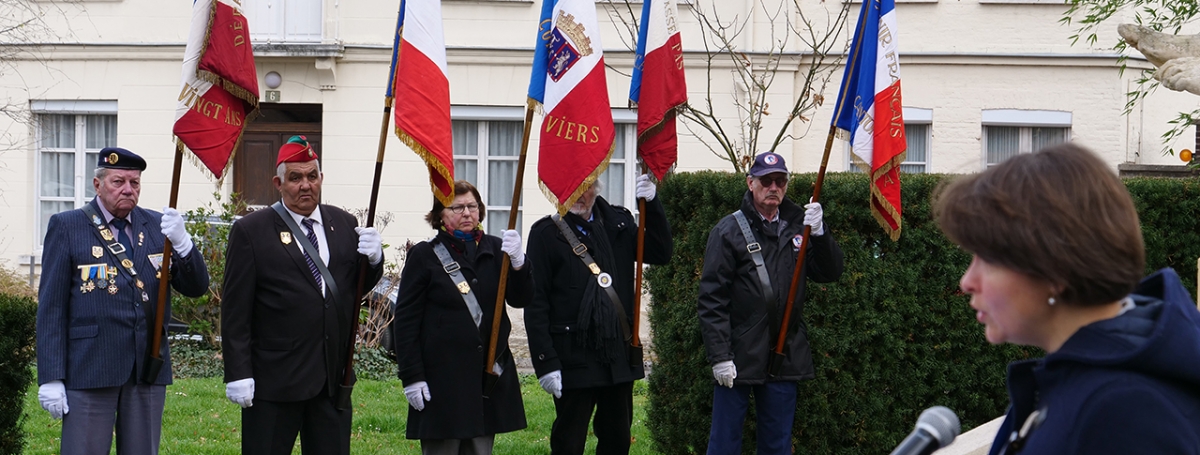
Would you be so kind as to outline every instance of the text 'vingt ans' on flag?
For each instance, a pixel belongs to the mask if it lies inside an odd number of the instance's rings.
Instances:
[[[653,175],[660,181],[676,162],[678,146],[675,109],[688,101],[683,62],[683,54],[677,19],[676,0],[644,0],[638,42],[629,99],[638,106],[638,153]]]
[[[606,168],[613,149],[615,133],[607,90],[603,54],[594,2],[590,0],[544,0],[538,31],[529,94],[531,107],[542,106],[544,116],[539,134],[538,176],[542,190],[561,214],[565,214],[580,196]]]
[[[395,130],[398,137],[424,160],[428,167],[431,187],[435,197],[448,207],[454,198],[453,145],[447,65],[440,0],[402,0],[393,50],[392,66],[387,98],[397,100],[394,108]]]
[[[232,0],[196,0],[193,5],[192,20],[182,70],[182,82],[176,112],[173,134],[218,180],[222,179],[240,139],[247,120],[258,108],[258,81],[247,22],[239,3]]]
[[[870,175],[870,200],[872,213],[893,240],[898,240],[901,230],[900,164],[904,159],[906,146],[897,39],[897,22],[894,0],[864,0],[859,21],[851,46],[843,81],[836,105],[833,123],[839,131],[839,136],[848,138],[852,148],[852,159]]]

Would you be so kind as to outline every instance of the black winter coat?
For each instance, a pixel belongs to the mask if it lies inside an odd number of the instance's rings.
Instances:
[[[410,250],[400,278],[394,327],[399,375],[405,386],[426,380],[431,395],[421,412],[409,406],[406,435],[410,439],[465,439],[523,429],[526,423],[515,363],[508,346],[511,323],[505,311],[502,315],[496,358],[504,371],[488,399],[482,397],[483,378],[497,295],[502,256],[501,239],[488,235],[482,236],[474,258],[464,257],[464,242],[440,230],[434,239],[419,243]],[[483,314],[480,326],[476,327],[462,296],[433,250],[433,243],[445,244],[477,299]],[[526,306],[533,294],[532,261],[527,260],[520,270],[509,269],[505,294],[508,305],[519,308]]]
[[[804,209],[785,198],[779,209],[780,225],[786,222],[778,236],[764,233],[762,219],[752,204],[752,193],[747,190],[740,209],[745,215],[760,246],[775,298],[767,301],[745,239],[734,216],[730,214],[721,219],[709,234],[699,288],[698,308],[701,330],[710,364],[733,360],[737,373],[734,383],[738,385],[761,384],[768,381],[766,369],[770,355],[774,348],[792,279],[803,231]],[[778,376],[769,381],[792,381],[810,379],[815,376],[803,313],[805,298],[805,278],[820,282],[833,282],[843,273],[843,254],[827,227],[823,236],[812,235],[789,323],[787,342],[784,351],[787,356]]]
[[[576,338],[580,336],[577,325],[585,288],[597,279],[573,252],[567,240],[550,217],[544,217],[534,224],[529,235],[528,250],[530,261],[536,264],[534,301],[525,309],[525,321],[533,365],[539,377],[556,370],[562,370],[563,389],[597,387],[630,382],[645,377],[641,359],[629,360],[627,349],[621,348],[617,358],[606,364],[592,351],[584,348]],[[577,236],[597,262],[615,264],[612,270],[602,270],[610,274],[627,318],[632,318],[634,300],[633,292],[636,261],[637,231],[636,219],[626,208],[611,205],[601,197],[596,197],[592,215],[603,222],[603,232],[612,248],[612,258],[595,257],[599,252],[592,236],[599,234],[594,230],[585,236],[576,231]],[[661,200],[657,199],[646,203],[646,218],[644,262],[648,264],[666,264],[672,253],[672,237]],[[570,213],[564,218],[572,229],[576,228],[578,217]],[[603,304],[610,305],[605,297]]]

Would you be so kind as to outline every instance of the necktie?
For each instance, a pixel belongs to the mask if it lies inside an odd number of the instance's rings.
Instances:
[[[125,228],[129,225],[128,221],[122,218],[114,218],[110,223],[115,229],[118,242],[124,246],[125,250],[130,252],[132,255],[132,248],[130,239],[125,232]]]
[[[307,251],[304,251],[305,260],[319,288],[323,286],[323,281],[322,276],[315,262],[314,261],[320,259],[310,257],[307,253]],[[313,228],[314,220],[310,218],[306,218],[301,221],[307,232],[307,238],[314,248],[315,250],[319,251],[319,243]]]

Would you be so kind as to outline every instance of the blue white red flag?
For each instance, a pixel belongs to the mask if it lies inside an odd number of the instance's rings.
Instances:
[[[192,21],[184,56],[180,94],[178,98],[173,133],[217,179],[222,179],[241,137],[248,116],[252,116],[258,106],[258,81],[247,22],[240,0],[196,0],[193,5]]]
[[[529,92],[531,107],[541,106],[544,116],[540,131],[538,170],[541,189],[563,215],[606,168],[612,153],[615,133],[607,89],[602,47],[594,2],[590,0],[543,0]]]
[[[687,102],[687,96],[681,40],[677,19],[676,0],[644,0],[637,48],[629,99],[638,106],[638,153],[647,167],[660,181],[675,163],[677,156],[677,139],[675,109]]]
[[[393,54],[387,98],[396,100],[394,109],[395,131],[398,137],[425,161],[429,170],[430,182],[434,196],[446,206],[450,206],[454,197],[453,148],[448,75],[440,0],[402,0],[394,43]]]
[[[837,101],[833,123],[839,129],[839,136],[846,138],[851,142],[853,161],[871,175],[870,200],[872,213],[893,240],[898,239],[901,231],[900,164],[904,159],[906,147],[897,38],[897,22],[894,0],[864,0],[846,67],[843,83]]]

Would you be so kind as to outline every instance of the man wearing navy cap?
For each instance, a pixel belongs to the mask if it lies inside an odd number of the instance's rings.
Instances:
[[[744,419],[751,394],[755,396],[758,454],[790,454],[792,425],[797,401],[797,382],[815,377],[803,314],[806,278],[819,282],[832,282],[839,278],[843,270],[843,254],[823,223],[823,211],[820,203],[810,203],[801,208],[786,196],[789,174],[782,156],[768,151],[757,156],[746,179],[748,187],[739,210],[721,219],[709,234],[699,288],[698,308],[702,334],[714,378],[713,415],[707,454],[740,454]],[[805,226],[811,226],[810,242],[790,318],[782,365],[775,376],[768,375],[768,365],[780,328]]]
[[[184,220],[175,208],[164,208],[162,213],[138,207],[141,175],[147,164],[140,156],[121,148],[112,147],[101,150],[93,181],[96,197],[82,208],[55,214],[50,218],[44,243],[37,318],[37,361],[40,404],[56,419],[62,419],[61,455],[109,453],[115,428],[117,454],[158,454],[166,386],[172,382],[168,343],[163,343],[160,352],[165,367],[149,382],[143,376],[153,329],[165,332],[170,318],[169,295],[163,327],[153,327],[164,241],[170,238],[175,254],[170,270],[171,286],[182,294],[197,298],[208,291],[209,276],[201,254],[193,254],[193,241],[184,229]]]
[[[227,398],[242,407],[242,455],[289,455],[299,434],[302,454],[343,455],[349,454],[352,411],[337,400],[345,374],[353,378],[353,371],[346,372],[347,356],[354,343],[353,325],[361,304],[354,299],[359,280],[370,290],[382,276],[383,254],[380,234],[373,228],[357,227],[357,218],[341,209],[320,203],[323,174],[315,151],[303,136],[294,136],[279,149],[274,184],[282,199],[273,206],[256,211],[235,222],[230,230],[222,304],[222,341]],[[359,261],[364,255],[369,265],[363,277]]]

